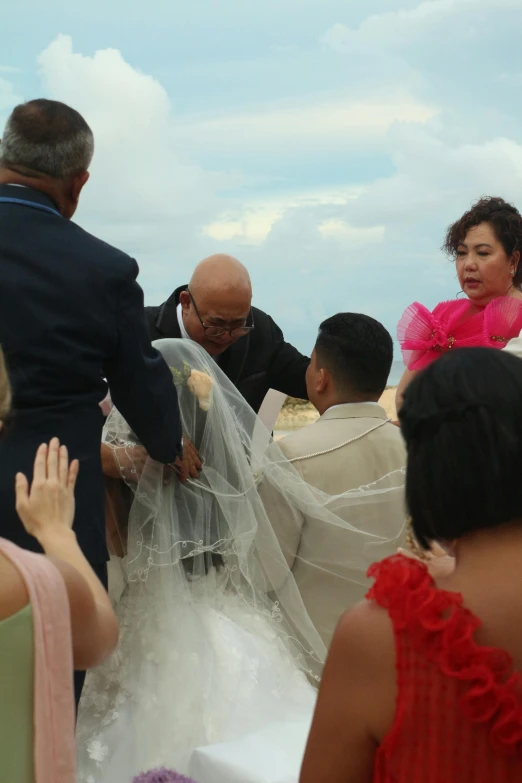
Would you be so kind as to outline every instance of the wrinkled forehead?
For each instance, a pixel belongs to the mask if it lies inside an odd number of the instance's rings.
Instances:
[[[209,288],[201,288],[196,292],[192,292],[201,316],[214,319],[230,322],[247,318],[250,312],[252,295],[250,289],[244,286],[240,287],[231,287]]]

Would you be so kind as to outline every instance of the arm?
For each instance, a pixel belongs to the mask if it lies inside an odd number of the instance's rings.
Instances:
[[[398,386],[396,394],[396,409],[398,414],[402,406],[403,399],[404,393],[407,387],[412,380],[417,375],[418,371],[413,370],[405,369]]]
[[[302,354],[294,347],[285,341],[282,331],[272,319],[268,316],[271,328],[271,338],[274,348],[268,373],[268,380],[270,387],[289,396],[301,399],[309,399],[306,387],[306,372],[311,360]]]
[[[115,649],[118,639],[118,624],[108,595],[79,548],[72,526],[75,508],[74,490],[78,469],[78,462],[74,461],[70,466],[66,447],[60,447],[57,439],[53,439],[48,447],[44,445],[39,448],[35,459],[33,481],[30,488],[26,477],[19,473],[16,478],[16,509],[25,529],[38,540],[47,556],[52,560],[64,578],[70,605],[74,661],[75,668],[82,670],[99,665]]]
[[[118,345],[114,356],[105,363],[104,371],[109,384],[112,401],[128,423],[152,458],[163,463],[170,463],[182,455],[182,433],[177,396],[170,371],[162,357],[151,345],[143,307],[143,292],[136,280],[138,269],[136,262],[125,282],[121,293],[117,317]]]
[[[389,620],[379,608],[365,602],[358,605],[342,618],[334,636],[325,667],[314,717],[301,772],[300,783],[316,783],[321,780],[330,783],[372,783],[375,756],[378,745],[374,726],[379,715],[389,701],[389,683],[383,682],[383,675],[395,682],[393,632],[382,623]],[[389,660],[383,661],[385,654]]]

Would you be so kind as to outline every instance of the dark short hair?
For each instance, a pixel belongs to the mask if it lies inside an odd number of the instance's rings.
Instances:
[[[0,163],[5,167],[24,172],[45,174],[59,180],[64,180],[71,176],[87,170],[92,160],[94,149],[94,140],[92,131],[82,116],[75,110],[61,102],[44,99],[37,99],[17,106],[8,119],[0,147]]]
[[[421,372],[407,387],[399,416],[408,454],[406,486],[406,500],[416,538],[424,548],[432,541],[451,541],[477,530],[493,527],[522,517],[522,482],[520,478],[520,467],[522,460],[522,360],[501,350],[490,348],[467,348],[446,353]]]
[[[388,331],[377,321],[369,316],[353,313],[339,313],[321,323],[315,349],[319,366],[327,369],[331,373],[337,387],[361,397],[370,396],[380,396],[386,387],[393,359],[393,341]]]
[[[479,200],[457,221],[448,228],[442,249],[450,256],[455,257],[459,246],[464,240],[469,230],[483,223],[488,223],[492,228],[497,239],[502,245],[509,258],[516,251],[522,252],[522,216],[515,206],[498,197],[484,197]],[[522,263],[519,262],[513,281],[518,288],[522,283]]]

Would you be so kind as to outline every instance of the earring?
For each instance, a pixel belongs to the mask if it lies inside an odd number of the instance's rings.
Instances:
[[[417,542],[414,535],[413,530],[413,520],[411,516],[407,519],[406,534],[406,543],[407,547],[412,554],[416,557],[424,561],[427,559],[426,554],[421,548]]]

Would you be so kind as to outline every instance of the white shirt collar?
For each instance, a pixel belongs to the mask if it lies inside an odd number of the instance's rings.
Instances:
[[[182,339],[191,339],[186,330],[183,320],[182,306],[180,302],[177,307],[177,317]]]
[[[361,402],[346,403],[338,404],[330,406],[327,410],[332,410],[336,408],[349,406],[354,405],[373,405],[380,406],[380,402],[370,401],[359,401]]]

